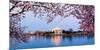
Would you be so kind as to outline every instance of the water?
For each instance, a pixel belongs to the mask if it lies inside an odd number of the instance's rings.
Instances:
[[[51,36],[53,37],[48,36],[46,37],[42,36],[40,37],[32,36],[26,41],[28,42],[23,43],[25,42],[19,42],[14,39],[12,40],[11,44],[12,44],[10,49],[16,48],[17,49],[23,49],[32,48],[36,48],[49,47],[54,47],[65,46],[69,46],[82,45],[89,45],[94,44],[94,38],[89,36]],[[16,42],[15,43],[15,41],[16,41]],[[12,46],[13,46],[13,47],[12,48]]]

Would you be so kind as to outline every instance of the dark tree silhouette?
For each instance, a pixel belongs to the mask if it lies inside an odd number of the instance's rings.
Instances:
[[[73,29],[70,28],[69,31],[72,32],[73,32]]]

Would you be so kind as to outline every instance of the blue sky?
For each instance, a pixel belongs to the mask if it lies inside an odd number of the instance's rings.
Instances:
[[[69,30],[70,28],[74,30],[74,31],[78,31],[80,26],[81,25],[77,22],[81,21],[75,17],[72,16],[72,15],[69,17],[63,18],[59,16],[56,17],[51,23],[47,24],[47,21],[45,19],[41,19],[37,17],[34,17],[33,13],[32,12],[28,12],[24,15],[26,16],[21,22],[22,26],[27,26],[26,30],[25,31],[25,32],[32,31],[32,32],[37,31],[49,31],[54,28],[57,27],[58,27],[64,30]]]

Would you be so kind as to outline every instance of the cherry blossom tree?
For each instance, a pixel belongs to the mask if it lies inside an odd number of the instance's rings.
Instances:
[[[96,15],[94,14],[94,6],[93,5],[75,5],[75,4],[62,4],[62,3],[46,3],[46,2],[33,2],[33,1],[16,1],[16,0],[10,0],[10,10],[9,10],[10,11],[9,14],[10,14],[10,23],[13,23],[13,24],[10,24],[10,26],[11,27],[10,30],[13,30],[15,26],[15,24],[13,28],[12,25],[16,23],[18,25],[18,23],[21,20],[21,18],[24,18],[25,17],[25,13],[29,11],[32,11],[34,16],[33,17],[40,17],[43,18],[44,16],[48,16],[45,18],[48,24],[49,23],[52,22],[57,16],[60,16],[66,18],[66,17],[70,17],[70,15],[72,15],[78,18],[77,19],[81,19],[81,22],[80,22],[81,26],[80,26],[80,29],[82,29],[84,31],[94,32],[94,16]],[[13,21],[18,21],[14,23],[12,22],[12,18],[17,18],[14,20]],[[20,26],[16,27],[17,28]],[[20,27],[21,28],[21,27]],[[19,29],[18,30],[19,30]]]
[[[87,5],[84,5],[80,6],[73,11],[73,15],[74,15],[79,19],[81,19],[80,25],[81,23],[80,29],[84,29],[82,30],[85,31],[94,32],[94,17],[95,15],[94,10],[94,6],[93,5],[89,5],[85,6]]]

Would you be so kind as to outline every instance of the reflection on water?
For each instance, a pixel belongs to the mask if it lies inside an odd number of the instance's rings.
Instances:
[[[18,41],[16,41],[16,43],[15,43],[15,40],[13,38],[11,43],[12,45],[10,47],[12,49],[12,48],[16,48],[16,49],[22,49],[22,48],[25,49],[25,48],[41,48],[41,47],[54,47],[54,46],[73,46],[73,45],[86,45],[86,44],[94,44],[94,37],[93,36],[61,36],[61,35],[55,35],[55,36],[30,36],[30,38],[27,41],[26,43],[20,42],[18,43]],[[16,46],[15,45],[16,44]],[[15,43],[15,44],[14,44]],[[13,46],[13,47],[12,46]]]
[[[53,36],[51,39],[51,41],[55,44],[53,45],[59,46],[60,45],[62,36]]]

